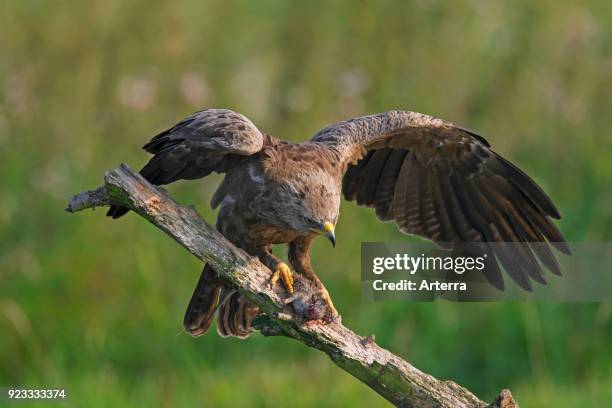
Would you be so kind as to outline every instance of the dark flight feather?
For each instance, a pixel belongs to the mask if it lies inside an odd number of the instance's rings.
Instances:
[[[360,187],[357,193],[357,203],[360,205],[364,205],[370,207],[374,206],[375,202],[375,196],[380,176],[386,164],[388,158],[392,151],[392,149],[381,149],[375,151],[368,163],[363,170],[363,175],[359,183]]]
[[[341,122],[320,131],[312,140],[339,147],[345,161],[350,162],[366,148],[366,156],[347,168],[342,189],[347,200],[356,200],[358,205],[375,206],[377,217],[383,221],[395,220],[401,232],[419,235],[446,247],[450,247],[469,242],[483,242],[481,249],[493,254],[516,283],[528,291],[532,289],[530,280],[546,283],[540,263],[557,275],[561,269],[547,244],[566,254],[571,254],[563,236],[549,218],[561,218],[552,201],[532,179],[514,165],[490,149],[488,142],[474,132],[426,115],[402,111],[392,111]],[[496,288],[504,288],[503,279],[498,268],[487,267],[487,278]],[[408,150],[400,165],[401,156]],[[385,157],[384,167],[380,164]]]
[[[394,216],[393,214],[392,205],[395,189],[395,182],[397,178],[405,157],[408,152],[403,149],[393,149],[387,161],[379,179],[375,194],[376,210],[376,214],[379,219],[380,220],[385,222],[392,221]]]
[[[374,155],[375,151],[371,151],[362,159],[355,165],[350,168],[345,175],[343,179],[343,189],[344,195],[347,200],[352,200],[356,199],[359,189],[362,175],[364,169],[368,164],[370,160]]]

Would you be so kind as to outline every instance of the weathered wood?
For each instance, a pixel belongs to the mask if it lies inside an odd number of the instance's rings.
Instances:
[[[204,221],[193,208],[180,206],[162,189],[152,185],[126,165],[122,164],[119,168],[105,173],[105,185],[95,190],[82,192],[72,198],[66,210],[70,212],[114,204],[128,207],[168,234],[195,256],[205,262],[210,262],[220,274],[266,313],[255,319],[255,327],[265,336],[280,335],[295,339],[310,347],[323,351],[340,367],[370,387],[396,406],[405,407],[486,407],[487,405],[466,389],[451,381],[442,381],[422,372],[392,353],[378,346],[372,336],[363,337],[356,334],[338,322],[325,325],[303,324],[292,318],[290,310],[285,306],[279,293],[269,287],[270,270],[255,258],[234,246],[213,227]],[[509,391],[504,389],[488,407],[503,408],[518,408]]]

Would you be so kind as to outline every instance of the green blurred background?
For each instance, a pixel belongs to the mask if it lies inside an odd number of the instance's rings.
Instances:
[[[571,241],[610,241],[612,230],[612,2],[517,1],[513,2],[370,1],[300,2],[123,1],[117,0],[78,1],[4,0],[0,9],[0,385],[68,387],[74,406],[287,406],[387,406],[383,399],[334,365],[325,355],[287,339],[254,336],[247,341],[219,339],[214,332],[196,340],[181,332],[183,313],[201,269],[199,261],[133,213],[115,223],[104,217],[104,209],[69,216],[63,210],[71,194],[101,185],[103,172],[123,162],[139,168],[148,158],[139,148],[152,136],[197,109],[224,106],[244,113],[263,129],[279,137],[304,141],[329,122],[394,108],[425,112],[477,130],[499,151],[539,181],[565,215],[559,226]],[[510,387],[522,407],[612,406],[612,306],[608,304],[423,304],[401,303],[367,304],[360,302],[359,241],[396,241],[405,239],[392,224],[379,224],[371,211],[343,202],[336,250],[321,240],[314,248],[314,264],[349,327],[364,335],[375,333],[378,343],[439,378],[455,380],[489,401],[504,387]],[[194,204],[210,223],[216,216],[207,205],[220,177],[179,183],[168,188],[181,203]]]

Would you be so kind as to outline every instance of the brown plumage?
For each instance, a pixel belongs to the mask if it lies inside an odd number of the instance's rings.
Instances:
[[[178,180],[204,177],[212,172],[225,173],[225,177],[212,199],[211,206],[220,208],[217,227],[231,242],[258,258],[275,273],[272,282],[280,278],[290,293],[291,274],[284,264],[272,254],[271,244],[289,244],[289,264],[294,271],[308,279],[320,291],[328,306],[328,319],[337,315],[323,286],[310,265],[310,247],[317,234],[324,234],[334,242],[333,229],[338,219],[341,193],[348,200],[373,209],[381,221],[395,221],[400,231],[425,237],[445,247],[456,247],[466,242],[475,242],[501,264],[514,281],[527,290],[531,290],[531,279],[545,284],[540,262],[555,274],[560,273],[558,264],[547,242],[562,252],[570,254],[564,239],[550,218],[561,218],[553,203],[532,179],[492,150],[486,140],[475,133],[442,120],[414,112],[394,111],[339,122],[322,130],[307,143],[285,142],[263,133],[244,116],[228,110],[212,109],[195,113],[152,139],[144,148],[154,155],[141,171],[142,175],[155,184],[166,184]],[[203,334],[209,327],[216,311],[218,316],[218,332],[224,336],[247,337],[251,331],[251,321],[258,312],[257,307],[220,279],[208,264],[203,271],[185,316],[184,327],[194,335]],[[497,288],[504,289],[504,281],[496,261],[486,269],[486,278]],[[128,212],[123,207],[112,207],[107,214],[116,218]],[[519,251],[511,253],[497,242],[517,243]]]

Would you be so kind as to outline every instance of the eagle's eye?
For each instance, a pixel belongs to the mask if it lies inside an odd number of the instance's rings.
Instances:
[[[303,217],[303,219],[306,225],[313,227],[314,227],[318,226],[318,222],[317,222],[311,218],[307,217]]]

